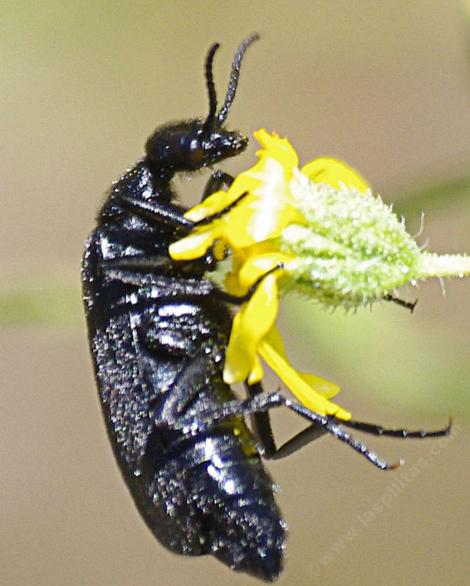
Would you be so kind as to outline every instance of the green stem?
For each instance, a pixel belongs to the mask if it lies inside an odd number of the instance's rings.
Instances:
[[[440,255],[432,253],[422,253],[418,267],[418,278],[443,277],[457,277],[461,278],[466,276],[470,276],[470,256],[462,255]]]

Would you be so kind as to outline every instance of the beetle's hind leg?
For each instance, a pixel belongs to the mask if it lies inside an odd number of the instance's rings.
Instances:
[[[276,447],[271,425],[269,411],[252,413],[251,419],[254,432],[260,444],[263,457],[276,460],[289,456],[329,432],[326,428],[317,422],[314,422],[309,426],[295,435],[281,446]],[[352,420],[346,421],[333,418],[329,418],[340,425],[365,433],[376,436],[391,437],[401,439],[421,439],[447,436],[450,432],[453,425],[451,417],[446,427],[436,430],[410,430],[401,428],[395,429],[386,428],[380,425]],[[264,392],[261,383],[253,385],[244,384],[250,397],[255,397]]]
[[[190,427],[195,432],[202,433],[209,430],[218,424],[235,416],[245,417],[256,413],[267,412],[272,408],[285,407],[301,416],[322,429],[347,445],[360,454],[377,467],[383,470],[393,469],[401,465],[401,462],[390,464],[368,449],[366,445],[354,438],[340,426],[334,418],[318,414],[297,403],[286,398],[280,392],[270,393],[264,392],[243,401],[234,400],[229,401],[217,407],[199,412],[196,420],[192,418],[187,421],[183,418],[178,424]],[[295,452],[295,447],[290,449],[289,453]],[[313,430],[311,433],[316,436]]]
[[[441,437],[446,436],[450,433],[452,426],[452,420],[450,417],[447,426],[443,428],[431,431],[423,430],[394,429],[386,428],[380,425],[351,420],[347,421],[341,421],[341,424],[347,427],[369,434],[377,436],[390,437],[401,439],[420,439]]]
[[[291,455],[304,447],[313,441],[325,435],[327,432],[324,427],[315,422],[297,434],[280,446],[276,446],[272,429],[269,411],[252,413],[251,417],[252,427],[258,441],[261,453],[264,458],[269,459],[278,460]],[[253,385],[244,384],[250,397],[254,397],[264,392],[261,384],[257,383]]]
[[[251,415],[250,418],[253,430],[259,445],[262,456],[268,459],[272,457],[274,453],[276,453],[277,449],[272,430],[269,412],[256,412]],[[262,385],[258,383],[251,385],[245,382],[245,389],[250,397],[254,397],[264,392]]]

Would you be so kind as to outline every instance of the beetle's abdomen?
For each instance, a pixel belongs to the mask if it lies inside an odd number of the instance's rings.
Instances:
[[[234,570],[245,572],[267,581],[275,580],[282,569],[286,528],[274,499],[275,487],[256,454],[247,455],[243,439],[233,435],[233,429],[225,430],[188,442],[160,468],[147,478],[146,486],[148,502],[153,502],[159,513],[146,520],[154,534],[168,548],[175,552],[192,555],[211,554]],[[168,530],[162,530],[161,523],[168,524]],[[152,525],[158,519],[158,527]]]

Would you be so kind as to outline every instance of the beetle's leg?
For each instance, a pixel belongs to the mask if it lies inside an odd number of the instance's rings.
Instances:
[[[136,216],[153,223],[160,224],[164,224],[175,227],[186,228],[188,232],[194,227],[194,223],[186,219],[182,213],[169,207],[167,204],[151,203],[135,198],[120,195],[116,197],[115,202],[120,208]]]
[[[293,453],[317,437],[329,433],[324,424],[328,419],[304,409],[315,421],[312,425],[277,449],[271,430],[268,410],[260,408],[257,404],[260,398],[265,401],[272,401],[275,396],[274,402],[269,408],[283,405],[288,406],[286,398],[278,393],[270,394],[263,392],[261,384],[256,384],[246,388],[255,402],[254,407],[249,404],[250,400],[243,402],[236,400],[222,404],[218,410],[213,410],[208,413],[198,413],[196,422],[188,418],[186,425],[190,428],[195,424],[204,433],[216,424],[231,417],[238,415],[244,416],[251,415],[255,423],[255,432],[258,436],[264,457],[268,458],[279,459]],[[208,367],[206,356],[202,355],[193,357],[179,373],[159,410],[154,415],[157,424],[171,421],[183,426],[188,410],[198,397],[202,389],[207,385]]]
[[[188,360],[186,364],[179,372],[171,386],[171,392],[166,393],[164,401],[154,414],[154,418],[156,425],[170,425],[170,427],[180,426],[181,422],[185,420],[185,415],[207,385],[207,380],[210,375],[207,357],[201,354]]]
[[[262,456],[269,459],[277,450],[272,430],[269,412],[258,412],[252,414],[250,418],[252,423],[253,430],[260,445]],[[245,387],[249,396],[254,397],[264,392],[262,385],[258,383],[251,385],[245,383]]]
[[[134,288],[139,287],[140,291],[134,293],[135,299],[147,300],[151,299],[155,304],[162,303],[172,300],[176,302],[182,301],[206,299],[214,293],[214,286],[210,281],[193,278],[182,279],[181,276],[164,276],[150,272],[142,272],[111,267],[106,267],[105,263],[104,269],[108,278],[119,282],[124,285],[128,285]],[[123,291],[123,300],[129,296],[129,289]]]
[[[209,270],[215,267],[216,262],[212,255],[209,251],[204,257],[189,261],[175,261],[166,256],[125,256],[112,259],[106,259],[101,262],[101,268],[106,271],[116,270],[127,271],[131,271],[135,273],[149,273],[167,271],[175,271],[175,269],[182,273],[187,272],[189,278],[194,272],[196,267],[200,265],[202,270]]]
[[[116,197],[115,202],[122,209],[145,220],[153,223],[170,225],[174,227],[185,228],[190,231],[196,227],[208,224],[228,213],[242,201],[250,192],[246,191],[239,196],[231,203],[216,213],[211,215],[196,222],[186,219],[182,213],[171,208],[165,204],[151,203],[135,198],[120,195]]]
[[[220,299],[228,303],[235,305],[241,305],[246,302],[249,301],[259,286],[266,277],[275,272],[283,268],[283,264],[279,264],[260,276],[250,288],[246,294],[240,296],[231,294],[223,290],[219,289],[214,289],[214,294]]]
[[[109,259],[105,259],[99,264],[104,271],[116,270],[137,272],[138,273],[148,273],[157,270],[159,271],[171,268],[172,262],[169,257],[161,256],[125,256]]]
[[[429,431],[423,430],[412,431],[405,429],[395,429],[385,428],[379,425],[351,420],[347,421],[341,421],[341,424],[347,427],[366,433],[377,436],[392,437],[400,439],[420,439],[440,437],[448,435],[452,428],[452,420],[450,417],[447,426],[438,430]],[[335,420],[339,423],[341,420]]]
[[[276,449],[274,453],[267,457],[268,459],[279,460],[291,455],[303,448],[312,442],[327,434],[328,430],[320,424],[315,422],[310,424],[307,428],[299,432],[290,439]],[[388,466],[394,468],[394,464]],[[366,446],[362,446],[367,450]]]
[[[349,427],[365,433],[378,436],[391,437],[402,439],[411,438],[417,439],[432,438],[446,436],[450,433],[451,427],[451,420],[445,428],[433,431],[419,430],[421,431],[411,431],[404,429],[387,429],[377,425],[352,420],[346,421],[330,418],[345,427]],[[297,434],[273,452],[262,454],[268,459],[278,460],[290,455],[327,433],[326,429],[317,423],[312,423],[311,425]]]
[[[234,180],[233,176],[221,170],[215,170],[211,175],[209,179],[206,184],[201,200],[202,201],[212,194],[218,191],[224,187],[230,187]]]
[[[383,470],[394,469],[402,463],[390,464],[369,450],[366,445],[355,439],[330,417],[320,415],[295,402],[288,399],[280,393],[275,393],[261,393],[243,401],[234,400],[225,403],[216,408],[211,408],[206,411],[199,411],[196,418],[192,417],[186,421],[183,417],[177,424],[186,426],[195,433],[208,431],[219,423],[236,416],[245,417],[255,413],[266,412],[273,408],[285,407],[318,426],[359,453],[377,467]]]
[[[387,294],[382,298],[386,301],[392,302],[407,309],[412,313],[413,313],[415,307],[418,301],[417,299],[413,302],[409,302],[389,294]]]
[[[250,192],[246,191],[241,194],[232,202],[222,209],[217,212],[198,221],[194,222],[193,226],[196,227],[205,225],[209,224],[218,219],[222,217],[228,213],[240,203]]]
[[[209,406],[206,410],[201,406],[195,407],[194,404],[204,395],[217,393],[218,386],[223,394],[226,390],[226,386],[220,377],[213,379],[213,363],[208,357],[204,349],[200,348],[197,353],[186,360],[183,366],[178,372],[167,393],[158,396],[162,399],[152,415],[156,426],[169,426],[174,429],[179,429],[184,432],[186,428],[192,433],[206,433],[211,431],[214,426],[231,418],[239,416],[243,417],[243,402],[235,399],[224,403],[218,403],[215,407],[213,402],[209,401]],[[212,388],[208,389],[208,381],[209,379]],[[206,401],[202,400],[202,405]]]
[[[327,433],[325,428],[315,422],[280,446],[276,447],[271,426],[269,412],[254,413],[251,417],[254,431],[260,443],[263,456],[267,459],[278,460],[290,455]],[[352,428],[362,432],[377,436],[392,437],[402,439],[420,439],[446,436],[451,432],[452,421],[450,418],[446,428],[430,431],[424,430],[412,431],[405,429],[389,429],[382,426],[353,420],[346,421],[333,418],[329,418],[346,427]],[[257,396],[263,392],[262,384],[258,383],[254,385],[245,385],[247,391],[251,397]]]
[[[260,412],[252,414],[251,419],[253,428],[261,447],[262,456],[267,459],[272,459],[277,460],[291,455],[313,441],[325,435],[327,432],[322,426],[317,423],[312,423],[310,426],[298,433],[282,445],[278,447],[276,446],[272,430],[269,412]],[[245,384],[247,391],[251,397],[257,396],[263,392],[262,385],[259,383],[252,385]]]

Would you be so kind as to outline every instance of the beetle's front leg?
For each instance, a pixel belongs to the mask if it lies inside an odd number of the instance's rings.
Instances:
[[[162,224],[178,228],[185,229],[189,232],[193,227],[194,223],[186,219],[180,211],[174,209],[166,204],[162,204],[154,202],[150,203],[136,198],[121,195],[115,196],[115,203],[125,211],[154,224]]]
[[[202,195],[201,201],[202,201],[215,192],[220,190],[225,187],[226,188],[230,187],[234,180],[234,177],[227,173],[221,170],[215,170],[211,175],[206,185]]]

